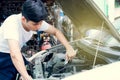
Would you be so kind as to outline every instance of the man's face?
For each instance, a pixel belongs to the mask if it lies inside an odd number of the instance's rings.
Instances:
[[[22,22],[23,26],[26,31],[35,31],[39,29],[40,29],[42,22],[43,21],[35,22],[31,21],[27,21],[25,17],[23,15],[22,20]]]
[[[28,30],[36,31],[36,30],[40,29],[42,22],[43,21],[36,22],[30,21],[26,21],[26,23],[25,23]]]

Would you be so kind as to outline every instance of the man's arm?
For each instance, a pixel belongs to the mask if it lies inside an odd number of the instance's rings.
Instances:
[[[10,49],[10,55],[13,63],[16,68],[21,75],[24,79],[25,80],[32,80],[32,79],[28,74],[26,68],[24,64],[24,61],[21,53],[20,50],[18,41],[14,40],[12,40],[8,39],[8,41]]]
[[[65,46],[66,50],[66,56],[67,60],[71,60],[76,54],[76,52],[68,42],[66,38],[64,36],[61,31],[55,28],[54,26],[50,25],[49,25],[48,29],[44,32],[47,32],[56,36],[59,41]]]

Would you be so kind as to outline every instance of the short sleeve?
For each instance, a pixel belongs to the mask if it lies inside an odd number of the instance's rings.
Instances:
[[[3,32],[4,36],[3,34],[4,38],[5,39],[11,39],[19,41],[19,36],[18,27],[17,20],[16,20],[14,15],[13,15],[9,17],[4,21],[2,28],[3,26],[4,28],[4,34]]]
[[[44,31],[48,29],[49,28],[49,24],[47,22],[43,21],[41,26],[39,30],[37,31]]]

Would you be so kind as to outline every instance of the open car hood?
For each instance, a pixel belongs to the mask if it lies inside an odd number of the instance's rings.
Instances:
[[[111,23],[108,19],[98,7],[94,2],[93,0],[56,0],[57,2],[61,7],[65,14],[66,15],[67,15],[75,26],[74,27],[74,31],[73,35],[74,39],[78,39],[82,38],[86,36],[86,31],[91,30],[89,29],[94,29],[101,30],[102,26],[103,27],[103,31],[104,31],[110,34],[111,35],[120,42],[120,36],[118,32]]]

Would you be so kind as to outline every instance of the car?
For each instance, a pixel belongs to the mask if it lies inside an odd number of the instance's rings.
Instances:
[[[44,52],[43,50],[43,55],[40,55],[36,57],[34,56],[30,58],[33,63],[32,67],[33,68],[29,67],[31,72],[34,79],[35,80],[43,79],[44,80],[61,80],[61,79],[65,80],[70,80],[69,77],[72,77],[72,75],[77,75],[78,72],[81,76],[82,78],[82,73],[84,77],[85,75],[84,73],[88,74],[90,72],[94,71],[100,72],[96,69],[101,69],[102,71],[107,68],[103,66],[108,66],[111,64],[120,60],[120,37],[119,32],[115,27],[104,14],[100,9],[94,2],[93,0],[56,0],[54,4],[54,6],[52,6],[53,12],[55,17],[56,27],[61,30],[69,41],[69,42],[77,52],[77,56],[72,60],[68,62],[66,62],[65,55],[65,48],[60,44],[53,46],[49,49],[48,49]],[[50,58],[46,61],[44,61],[50,53],[51,54],[52,54]],[[115,66],[114,67],[110,67],[114,70]],[[93,75],[95,74],[98,75],[94,72]],[[103,76],[102,74],[101,78]],[[67,77],[69,78],[67,79],[66,77]],[[80,80],[82,80],[81,77]]]

